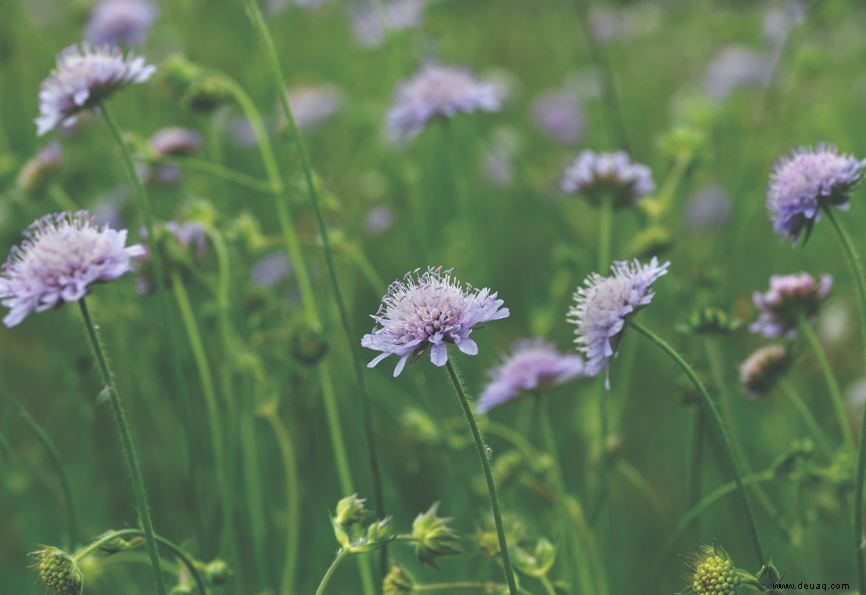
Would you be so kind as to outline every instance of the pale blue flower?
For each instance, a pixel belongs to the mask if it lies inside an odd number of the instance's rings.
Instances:
[[[750,325],[750,330],[769,338],[789,337],[794,338],[800,317],[812,318],[816,316],[820,305],[829,295],[832,285],[832,276],[825,274],[817,280],[806,272],[795,274],[770,276],[769,289],[766,293],[755,292],[753,296],[753,302],[760,311],[759,318]]]

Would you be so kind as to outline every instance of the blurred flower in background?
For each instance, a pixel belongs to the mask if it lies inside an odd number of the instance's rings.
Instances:
[[[704,79],[704,90],[712,98],[718,100],[724,100],[734,91],[745,87],[765,85],[769,80],[771,75],[771,64],[769,58],[757,52],[742,46],[730,46],[721,50],[707,67]]]
[[[385,40],[389,31],[396,31],[420,27],[425,6],[425,0],[374,0],[360,3],[351,8],[351,25],[355,37],[361,45],[369,48],[380,47]]]
[[[151,27],[158,17],[159,10],[156,4],[148,0],[103,0],[94,7],[86,27],[84,39],[96,45],[127,46],[139,46],[146,40]]]
[[[586,125],[584,114],[576,95],[570,87],[550,90],[538,96],[533,102],[530,109],[533,123],[538,130],[564,144],[574,144],[579,142],[584,136]]]
[[[727,223],[731,208],[731,200],[729,195],[721,186],[710,184],[703,187],[688,199],[685,205],[684,214],[686,227],[693,232],[699,233],[719,229]]]
[[[561,190],[566,193],[585,197],[592,204],[598,206],[605,198],[610,198],[616,208],[633,207],[640,198],[653,192],[655,188],[651,171],[647,166],[633,162],[625,152],[619,151],[612,153],[597,153],[591,150],[584,150],[564,171],[560,185]]]

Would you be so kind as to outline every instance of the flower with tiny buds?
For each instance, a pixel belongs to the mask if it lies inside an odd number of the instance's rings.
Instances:
[[[36,560],[35,566],[41,583],[56,595],[80,595],[83,591],[83,584],[84,578],[76,560],[66,552],[54,547],[47,547],[31,554]]]

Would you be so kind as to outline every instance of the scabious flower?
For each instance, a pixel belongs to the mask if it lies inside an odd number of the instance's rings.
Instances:
[[[426,0],[387,0],[380,5],[375,2],[368,2],[357,4],[352,10],[351,17],[353,33],[361,45],[372,48],[381,46],[385,40],[388,32],[413,28],[420,26]]]
[[[467,69],[429,63],[411,78],[400,83],[396,88],[394,101],[386,117],[386,125],[391,140],[408,140],[420,134],[432,120],[438,117],[450,118],[460,113],[469,113],[481,111],[494,112],[501,108],[501,98],[495,85],[479,79]]]
[[[250,274],[250,282],[264,288],[271,289],[291,274],[292,270],[292,266],[289,260],[283,251],[269,254],[263,257],[253,264]]]
[[[201,133],[195,130],[179,127],[167,127],[159,130],[152,135],[149,142],[151,148],[159,157],[186,155],[196,151],[202,145],[202,137]]]
[[[288,89],[289,101],[293,116],[300,130],[310,130],[336,114],[343,106],[345,102],[344,94],[338,86],[328,84],[301,86]],[[285,126],[284,121],[280,126]]]
[[[11,251],[0,278],[0,303],[11,310],[2,321],[8,327],[14,327],[33,311],[39,312],[58,306],[63,303],[78,301],[88,293],[92,284],[116,279],[130,271],[133,258],[142,256],[145,251],[141,245],[126,246],[127,231],[111,229],[97,224],[86,211],[74,213],[62,212],[48,215],[34,222],[23,234],[25,239]]]
[[[704,82],[704,89],[710,97],[719,100],[724,100],[734,91],[741,88],[765,84],[769,79],[771,72],[771,64],[768,58],[747,48],[739,46],[732,46],[723,49],[708,66]]]
[[[502,307],[504,302],[487,288],[479,289],[464,285],[452,278],[451,271],[438,268],[429,268],[422,273],[417,269],[390,285],[376,315],[371,316],[378,323],[369,334],[364,335],[361,342],[362,346],[382,353],[369,362],[368,367],[373,367],[391,354],[400,357],[394,372],[395,377],[399,375],[410,357],[419,355],[429,347],[431,362],[437,366],[444,366],[448,361],[447,344],[453,342],[461,352],[474,356],[478,351],[477,343],[469,336],[476,327],[486,322],[506,318],[510,313],[508,309]]]
[[[791,354],[784,346],[772,344],[761,348],[752,353],[739,367],[740,378],[748,395],[754,399],[764,395],[771,390],[779,379],[789,368],[792,362]]]
[[[67,553],[55,547],[47,547],[31,554],[36,560],[35,566],[40,582],[55,595],[80,595],[83,591],[84,577],[78,564],[74,558]]]
[[[40,86],[39,99],[40,114],[36,121],[38,132],[40,136],[62,125],[67,126],[75,122],[79,113],[95,107],[118,90],[131,84],[147,81],[155,71],[155,66],[149,65],[141,58],[130,53],[125,55],[118,47],[98,47],[87,44],[69,46],[58,55],[56,67]]]
[[[391,229],[394,223],[394,214],[391,208],[385,204],[381,204],[369,210],[364,217],[363,227],[366,234],[372,237],[377,237],[382,235]]]
[[[703,546],[692,563],[693,569],[691,576],[690,592],[699,595],[735,595],[739,585],[742,581],[741,572],[733,563],[729,555],[720,548],[713,546]]]
[[[832,206],[847,210],[850,190],[860,183],[866,160],[859,160],[851,155],[840,154],[834,145],[820,144],[817,148],[800,147],[787,156],[780,158],[773,167],[766,201],[773,223],[774,230],[779,236],[796,242],[801,232],[810,230],[812,225],[820,218],[820,209]]]
[[[571,165],[565,169],[560,185],[562,191],[569,194],[580,194],[592,203],[598,205],[606,197],[610,197],[617,208],[634,206],[640,198],[653,192],[655,188],[650,169],[644,165],[632,162],[629,156],[623,151],[611,153],[599,153],[589,150],[584,150]]]
[[[577,142],[583,137],[586,127],[584,115],[577,97],[572,89],[566,88],[546,92],[533,101],[530,109],[533,122],[537,129],[564,144],[572,144]]]
[[[575,303],[568,312],[568,321],[576,326],[576,342],[578,350],[586,356],[586,376],[596,376],[603,370],[607,371],[615,352],[628,318],[652,301],[654,294],[651,289],[652,284],[667,272],[670,262],[660,263],[654,256],[649,264],[642,264],[636,259],[632,261],[616,261],[612,266],[612,275],[605,277],[593,272],[574,294]]]
[[[506,356],[500,365],[489,372],[491,380],[480,396],[477,406],[478,413],[485,413],[495,406],[503,404],[518,397],[526,392],[544,388],[550,385],[558,385],[583,375],[585,365],[582,357],[573,354],[569,355],[559,353],[553,344],[539,338],[518,340],[514,345],[511,353]]]
[[[151,27],[158,15],[158,7],[150,1],[144,0],[105,0],[97,5],[92,12],[86,28],[85,37],[86,41],[96,44],[104,45],[139,45],[145,41]]]
[[[750,325],[750,330],[769,338],[787,337],[792,339],[796,334],[799,320],[802,316],[808,319],[815,317],[820,305],[829,295],[832,285],[832,276],[825,274],[817,280],[807,273],[803,272],[797,274],[771,276],[769,289],[766,293],[754,292],[753,302],[760,311],[759,318]]]
[[[700,233],[721,228],[727,222],[731,208],[731,200],[727,192],[720,186],[711,184],[700,189],[688,200],[684,208],[685,222],[689,231]]]

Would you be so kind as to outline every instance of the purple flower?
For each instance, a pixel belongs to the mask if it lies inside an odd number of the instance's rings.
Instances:
[[[91,14],[85,33],[85,40],[98,45],[124,45],[133,46],[142,44],[145,40],[151,27],[159,13],[157,6],[148,0],[105,0],[97,5]]]
[[[608,371],[610,360],[614,357],[619,340],[629,317],[651,302],[654,296],[651,286],[657,279],[667,273],[670,262],[659,263],[655,256],[649,264],[643,265],[636,259],[632,261],[616,261],[612,266],[612,276],[604,277],[597,273],[592,273],[574,295],[575,303],[568,312],[568,321],[576,326],[576,348],[587,357],[587,376],[595,376],[603,370]]]
[[[352,30],[357,40],[365,47],[379,47],[384,41],[389,31],[416,28],[420,25],[426,0],[386,0],[381,7],[375,1],[358,4],[352,11]]]
[[[399,376],[410,356],[418,356],[429,347],[431,362],[437,366],[444,366],[448,360],[447,343],[454,343],[460,351],[468,355],[476,355],[479,347],[470,336],[475,327],[489,321],[502,319],[509,316],[509,310],[502,307],[504,302],[487,288],[477,289],[454,280],[450,271],[437,266],[419,274],[420,268],[405,275],[402,281],[395,281],[390,285],[377,313],[372,318],[379,324],[368,334],[363,336],[361,343],[363,347],[382,352],[369,363],[367,367],[373,367],[388,356],[395,355],[400,357],[393,375]]]
[[[832,286],[832,276],[823,274],[819,281],[807,273],[803,273],[780,276],[776,275],[771,276],[769,290],[765,293],[756,292],[753,296],[753,302],[760,311],[759,318],[750,325],[750,330],[770,339],[785,336],[792,339],[796,335],[799,318],[804,317],[809,319],[815,316],[821,303],[827,298]]]
[[[861,181],[866,160],[860,160],[850,155],[839,154],[835,145],[820,144],[817,148],[801,147],[776,162],[771,173],[766,202],[773,222],[774,231],[783,238],[788,238],[795,242],[805,227],[808,232],[820,216],[820,208],[838,207],[844,210],[848,207],[848,192]]]
[[[685,220],[688,230],[696,232],[702,232],[722,227],[726,222],[730,213],[731,201],[730,197],[722,187],[715,185],[709,185],[702,188],[690,198],[685,206]]]
[[[380,236],[390,230],[394,222],[394,215],[392,209],[388,206],[383,204],[370,209],[367,213],[364,219],[364,229],[367,235],[374,237]]]
[[[732,46],[722,50],[708,66],[704,81],[704,89],[711,98],[721,100],[726,98],[734,91],[744,87],[764,85],[768,80],[771,74],[771,64],[769,59],[747,48],[738,46]]]
[[[407,140],[415,137],[425,129],[429,122],[438,117],[450,118],[460,113],[470,113],[480,111],[495,112],[501,108],[501,98],[495,85],[480,80],[467,69],[431,64],[426,65],[413,77],[400,83],[396,88],[394,101],[386,117],[386,123],[389,135],[392,140]]]
[[[309,130],[336,114],[344,106],[344,94],[338,87],[328,84],[323,85],[295,87],[288,90],[289,100],[293,115],[299,128],[303,130]]]
[[[265,256],[256,262],[253,266],[250,273],[250,279],[251,283],[270,289],[274,287],[280,282],[291,274],[292,270],[292,266],[289,260],[283,251],[279,251]]]
[[[150,139],[150,147],[157,155],[162,157],[169,156],[186,155],[194,152],[202,145],[202,135],[198,131],[190,129],[178,127],[167,127],[159,130],[152,135]]]
[[[787,370],[792,362],[791,354],[781,345],[769,345],[756,350],[739,366],[740,378],[748,395],[753,398],[759,397],[770,391],[775,385],[778,380]]]
[[[565,169],[560,185],[562,192],[582,195],[595,205],[600,204],[605,197],[610,197],[617,208],[634,206],[640,198],[653,192],[655,188],[650,169],[644,165],[632,162],[628,155],[622,151],[611,153],[598,153],[585,149],[570,166]]]
[[[500,365],[489,372],[491,380],[479,398],[476,410],[480,413],[485,413],[495,406],[503,404],[518,397],[524,392],[537,390],[552,385],[558,385],[583,375],[585,366],[582,358],[577,355],[560,354],[553,345],[541,338],[517,340],[511,353],[505,357]]]
[[[574,92],[566,89],[557,90],[547,92],[540,96],[532,103],[531,110],[532,119],[536,128],[564,144],[572,144],[578,142],[583,136],[586,128],[584,115],[579,102]]]
[[[48,215],[34,222],[23,234],[24,240],[11,251],[0,278],[0,297],[2,305],[10,309],[3,321],[7,327],[14,327],[33,311],[39,312],[58,306],[63,303],[78,301],[87,294],[92,284],[117,279],[130,270],[132,258],[145,255],[141,245],[126,246],[127,232],[97,225],[88,213],[82,211],[77,213],[62,212]]]
[[[69,46],[58,55],[56,67],[40,86],[39,97],[40,116],[35,120],[40,136],[62,125],[66,126],[74,123],[80,112],[95,107],[121,88],[148,80],[155,71],[155,66],[147,65],[143,58],[128,54],[124,56],[123,51],[115,47],[96,47],[86,44]]]

